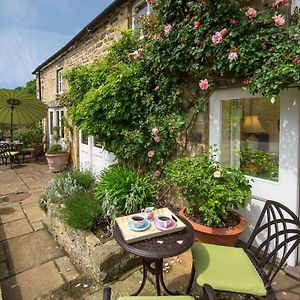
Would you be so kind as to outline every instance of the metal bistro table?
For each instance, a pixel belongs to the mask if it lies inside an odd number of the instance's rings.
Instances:
[[[185,252],[192,246],[195,239],[195,234],[193,229],[189,222],[182,217],[176,216],[178,218],[187,226],[181,231],[149,239],[144,240],[130,244],[125,241],[117,224],[115,225],[114,232],[114,236],[117,242],[121,247],[129,252],[134,254],[143,258],[143,277],[141,285],[137,291],[131,296],[137,296],[143,289],[145,285],[147,277],[147,273],[149,272],[155,276],[157,295],[161,296],[161,286],[168,294],[175,295],[166,286],[163,277],[163,259],[166,258],[176,256]],[[154,268],[150,265],[154,263]]]

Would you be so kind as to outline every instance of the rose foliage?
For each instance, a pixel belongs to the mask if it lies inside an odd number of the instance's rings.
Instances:
[[[140,171],[151,171],[159,177],[163,167],[176,153],[184,154],[192,124],[185,121],[186,111],[191,110],[195,116],[206,107],[208,98],[221,83],[244,85],[252,94],[259,93],[273,101],[279,93],[290,85],[300,83],[300,52],[299,25],[285,26],[287,21],[280,11],[287,1],[279,1],[261,11],[251,7],[241,7],[240,2],[235,0],[214,1],[152,0],[153,12],[143,18],[143,26],[134,31],[124,32],[119,40],[113,44],[106,56],[90,65],[77,67],[73,69],[66,75],[70,88],[65,104],[75,125],[87,134],[98,135],[103,147],[108,151],[115,153],[118,160],[136,168]],[[182,149],[178,150],[180,144]]]

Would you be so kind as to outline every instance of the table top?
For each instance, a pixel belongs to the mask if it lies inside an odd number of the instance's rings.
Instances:
[[[114,236],[117,242],[121,247],[129,252],[142,257],[149,258],[153,258],[157,259],[170,257],[178,255],[186,251],[193,245],[195,238],[195,233],[193,228],[189,222],[183,218],[177,215],[176,217],[180,219],[186,226],[182,231],[148,239],[129,244],[125,241],[119,227],[116,223],[114,230]]]

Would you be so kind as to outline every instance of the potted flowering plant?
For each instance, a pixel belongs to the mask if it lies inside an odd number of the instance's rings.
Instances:
[[[215,156],[216,156],[215,150],[211,153],[208,150],[200,155],[193,157],[180,157],[166,167],[165,173],[170,182],[178,188],[181,195],[188,203],[188,207],[180,211],[180,214],[188,219],[191,223],[196,231],[197,240],[204,242],[228,245],[234,245],[239,236],[246,228],[246,223],[244,218],[234,210],[245,206],[251,198],[251,186],[242,171],[237,168],[225,167],[221,167]]]

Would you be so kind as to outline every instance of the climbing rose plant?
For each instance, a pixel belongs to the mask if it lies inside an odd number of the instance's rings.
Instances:
[[[80,66],[70,71],[66,76],[70,86],[70,90],[65,102],[74,124],[88,134],[97,135],[105,149],[114,153],[118,160],[136,168],[140,172],[151,171],[154,178],[160,178],[166,163],[176,155],[185,153],[193,125],[199,113],[206,109],[209,97],[220,84],[239,84],[254,94],[259,93],[268,98],[273,102],[281,91],[290,85],[300,83],[300,32],[299,25],[285,26],[287,21],[280,11],[288,2],[283,0],[278,0],[261,11],[254,7],[241,7],[240,1],[233,0],[219,1],[152,0],[147,2],[153,6],[153,12],[142,17],[143,26],[135,31],[124,32],[119,40],[114,43],[105,57],[89,66]],[[193,113],[188,122],[184,119],[188,111]]]

